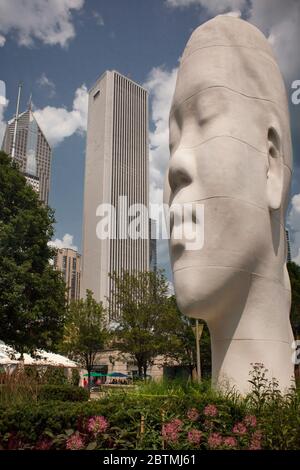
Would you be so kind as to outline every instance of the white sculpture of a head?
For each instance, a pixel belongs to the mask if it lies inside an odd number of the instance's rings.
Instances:
[[[220,384],[225,379],[244,393],[249,387],[248,379],[251,363],[262,362],[269,370],[269,375],[278,378],[282,390],[290,386],[293,374],[291,342],[293,338],[289,320],[290,300],[290,286],[286,266],[286,240],[284,223],[292,170],[292,153],[288,106],[283,80],[269,43],[261,32],[246,21],[228,16],[218,16],[196,29],[187,43],[180,64],[170,115],[170,161],[165,185],[164,200],[169,205],[204,204],[204,246],[198,251],[186,249],[186,240],[170,238],[170,250],[176,297],[179,307],[185,315],[206,320],[211,333],[213,362],[213,379]]]

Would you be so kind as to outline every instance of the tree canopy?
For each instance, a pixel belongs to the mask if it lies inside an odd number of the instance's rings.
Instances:
[[[65,285],[60,273],[54,270],[48,261],[54,256],[55,252],[48,244],[53,235],[54,215],[53,211],[40,202],[36,193],[26,181],[25,177],[20,173],[16,164],[4,152],[0,152],[0,339],[13,347],[20,353],[28,352],[33,353],[38,348],[54,350],[62,335],[65,313]]]
[[[161,271],[155,272],[144,272],[130,273],[125,271],[119,276],[115,273],[111,274],[112,288],[112,294],[109,307],[111,314],[115,314],[117,318],[116,338],[115,345],[121,352],[126,353],[136,362],[138,369],[139,376],[146,375],[148,367],[152,365],[155,358],[159,355],[164,353],[165,349],[167,332],[164,327],[169,310],[169,306],[167,297],[168,287],[167,281]]]
[[[196,366],[196,343],[193,328],[195,322],[182,314],[177,307],[175,296],[168,297],[168,283],[162,271],[156,272],[145,272],[131,273],[125,272],[120,276],[112,274],[112,294],[110,304],[110,310],[117,315],[116,339],[115,345],[121,352],[126,353],[136,362],[140,376],[146,376],[147,370],[158,356],[163,356],[163,364],[168,365],[177,364],[188,369],[191,375]],[[202,366],[206,373],[210,374],[210,340],[208,330],[205,325],[201,348]]]
[[[93,296],[93,292],[87,289],[86,298],[71,302],[66,320],[62,345],[62,350],[79,363],[88,371],[89,377],[95,362],[97,354],[102,352],[109,337],[106,322],[106,312],[101,303],[97,303]]]
[[[291,314],[291,322],[293,330],[295,335],[300,335],[300,266],[293,262],[287,263],[290,278],[292,295]]]

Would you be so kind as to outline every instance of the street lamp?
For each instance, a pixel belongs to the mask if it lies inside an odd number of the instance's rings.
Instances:
[[[201,371],[200,352],[200,340],[203,330],[204,325],[202,324],[199,325],[199,321],[197,318],[196,320],[195,335],[196,339],[196,343],[197,361],[197,380],[199,384],[201,381]]]

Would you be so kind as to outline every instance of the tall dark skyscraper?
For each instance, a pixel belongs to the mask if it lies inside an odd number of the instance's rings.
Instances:
[[[149,221],[149,267],[150,271],[152,271],[156,272],[157,270],[157,249],[156,228],[156,220],[150,218]]]
[[[287,250],[287,262],[291,262],[292,261],[291,252],[290,242],[289,233],[288,229],[285,229],[286,236]]]
[[[18,115],[16,127],[16,117],[8,122],[2,145],[2,149],[16,161],[20,170],[25,176],[27,181],[39,195],[40,200],[47,204],[49,195],[50,179],[51,153],[51,148],[36,120],[30,106],[26,111]],[[14,134],[16,128],[15,146],[14,143]]]

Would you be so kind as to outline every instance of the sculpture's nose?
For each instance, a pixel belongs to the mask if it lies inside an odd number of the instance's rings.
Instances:
[[[178,192],[183,188],[188,186],[192,183],[193,179],[192,165],[191,163],[192,157],[185,154],[178,149],[171,159],[169,167],[168,178],[171,191],[171,198],[173,199]]]

